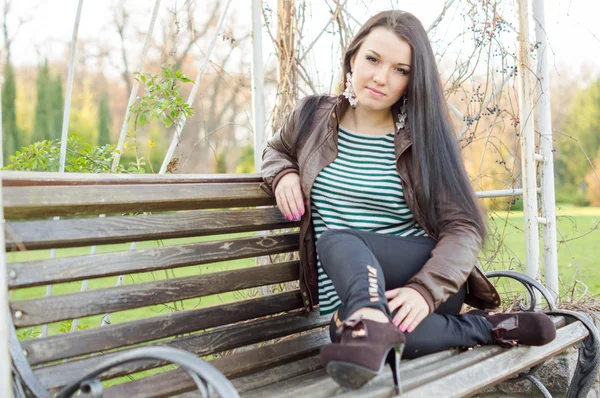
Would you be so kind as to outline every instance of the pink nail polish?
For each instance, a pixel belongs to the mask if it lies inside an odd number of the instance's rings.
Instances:
[[[299,220],[300,218],[299,214],[298,213],[294,214],[294,216],[295,220]]]
[[[411,328],[410,328],[406,330],[408,331],[406,332],[410,333],[414,330]]]
[[[305,213],[305,212],[303,209],[301,212],[302,217],[304,215]]]
[[[292,216],[289,216],[287,217],[289,221],[292,221],[293,220]]]
[[[406,330],[406,326],[401,326],[400,329],[401,332],[405,332]]]
[[[398,322],[395,318],[393,321],[393,323],[397,328],[398,326]]]

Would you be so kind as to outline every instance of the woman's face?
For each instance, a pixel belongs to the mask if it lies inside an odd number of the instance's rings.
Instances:
[[[375,111],[389,108],[399,100],[407,87],[411,68],[411,48],[407,41],[401,39],[392,31],[383,27],[376,27],[365,38],[358,51],[351,60],[352,83],[359,105]]]

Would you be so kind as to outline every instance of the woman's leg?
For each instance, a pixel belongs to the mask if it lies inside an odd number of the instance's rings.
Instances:
[[[322,265],[331,280],[343,304],[338,311],[341,321],[359,309],[366,307],[378,309],[391,318],[384,292],[393,288],[404,286],[409,279],[421,269],[435,246],[435,240],[425,237],[397,237],[388,235],[352,230],[332,230],[324,233],[317,242],[317,248]],[[455,347],[467,347],[479,344],[489,344],[493,342],[491,334],[491,325],[484,317],[458,316],[464,299],[465,291],[464,287],[452,296],[433,313],[426,317],[413,332],[405,334],[407,340],[404,357],[411,358]],[[376,280],[377,286],[375,290],[372,282]]]

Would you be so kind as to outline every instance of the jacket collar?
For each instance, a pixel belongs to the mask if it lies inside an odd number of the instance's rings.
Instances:
[[[328,127],[330,132],[333,132],[337,141],[337,132],[339,128],[339,121],[343,116],[349,107],[349,103],[342,94],[334,98],[334,104],[329,113],[328,118]],[[398,158],[406,149],[412,145],[412,138],[409,120],[406,118],[405,126],[401,129],[397,131],[394,138],[396,158]],[[398,111],[396,108],[392,108],[392,112],[394,121],[398,121]]]

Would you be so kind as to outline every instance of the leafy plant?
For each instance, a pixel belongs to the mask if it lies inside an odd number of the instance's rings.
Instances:
[[[178,125],[184,117],[186,118],[194,114],[193,109],[180,94],[181,87],[180,83],[193,83],[193,81],[185,76],[181,70],[173,71],[170,65],[161,67],[162,76],[151,73],[136,73],[135,79],[146,86],[145,94],[137,99],[135,103],[131,105],[130,109],[131,113],[130,118],[134,117],[134,131],[138,125],[143,126],[150,120],[154,119],[163,123],[166,128],[170,128],[173,124]]]
[[[94,146],[86,142],[82,138],[74,134],[69,137],[67,147],[67,154],[65,164],[65,171],[70,172],[93,173],[109,173],[115,153],[115,146],[111,145]],[[3,169],[7,170],[28,171],[43,171],[54,172],[59,171],[60,161],[60,140],[45,140],[35,142],[28,146],[24,147],[13,155],[9,157],[9,164]],[[119,166],[118,172],[123,173],[139,172],[136,167],[130,167],[126,170],[123,166]]]

